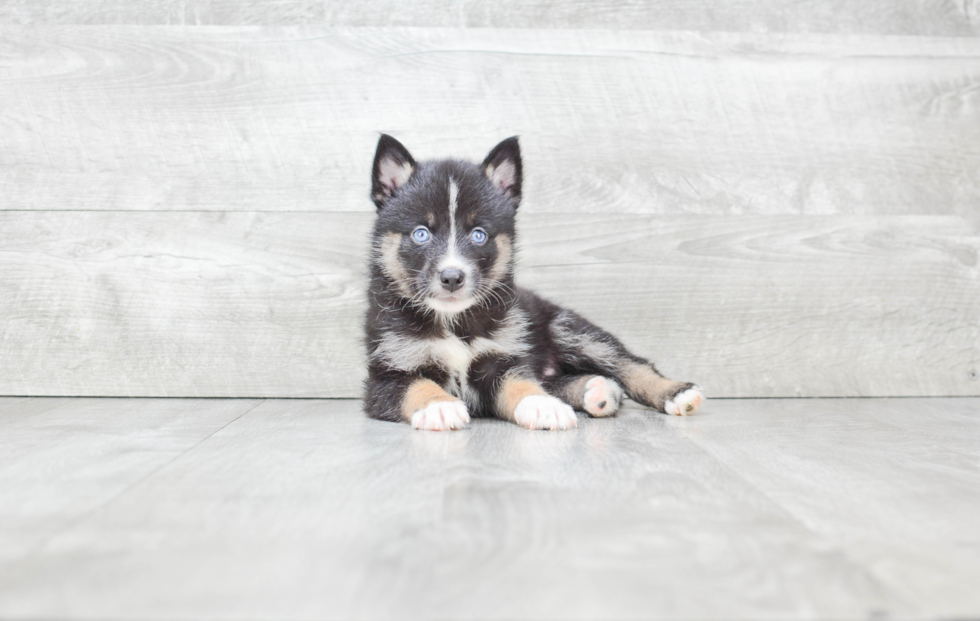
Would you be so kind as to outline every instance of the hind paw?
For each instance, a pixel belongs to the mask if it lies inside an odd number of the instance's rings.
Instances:
[[[667,414],[682,416],[694,414],[704,399],[703,395],[699,387],[695,386],[676,395],[665,403],[665,410]]]
[[[584,409],[591,417],[604,417],[614,415],[622,402],[623,391],[617,382],[611,379],[599,376],[595,376],[586,383],[584,397]]]

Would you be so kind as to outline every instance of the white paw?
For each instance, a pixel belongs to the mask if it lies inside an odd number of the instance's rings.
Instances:
[[[514,412],[515,422],[529,429],[548,429],[553,430],[560,429],[564,430],[577,426],[577,419],[573,409],[568,405],[554,397],[545,395],[532,395],[524,398],[520,401]]]
[[[412,414],[411,423],[415,429],[426,430],[452,430],[465,428],[471,419],[463,402],[457,401],[434,401],[424,408],[418,409]]]
[[[619,384],[612,379],[596,376],[589,380],[586,384],[586,390],[584,394],[584,410],[593,417],[603,417],[612,415],[618,410],[623,396],[623,391]]]
[[[672,415],[681,415],[686,416],[695,413],[704,399],[703,395],[700,388],[695,386],[680,393],[665,403],[665,412]]]

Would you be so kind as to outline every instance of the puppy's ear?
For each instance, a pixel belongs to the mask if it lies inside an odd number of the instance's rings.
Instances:
[[[482,169],[495,188],[501,191],[510,197],[516,205],[520,203],[522,183],[522,164],[518,137],[514,136],[503,141],[491,150],[482,164]]]
[[[386,134],[382,134],[378,143],[374,160],[372,176],[372,198],[378,210],[382,208],[388,199],[409,180],[417,164],[405,147],[394,138]]]

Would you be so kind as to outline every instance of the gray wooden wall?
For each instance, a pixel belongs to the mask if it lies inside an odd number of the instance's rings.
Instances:
[[[519,280],[609,328],[672,376],[699,381],[711,396],[980,395],[980,3],[976,0],[816,0],[657,1],[453,0],[422,1],[6,0],[0,11],[0,395],[41,395],[346,397],[358,395],[363,365],[360,338],[365,250],[373,209],[368,197],[370,162],[379,130],[396,135],[421,159],[451,155],[479,159],[501,138],[521,134],[527,173]]]

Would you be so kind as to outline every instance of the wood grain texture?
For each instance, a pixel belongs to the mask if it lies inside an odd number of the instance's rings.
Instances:
[[[669,377],[700,382],[711,396],[861,396],[980,395],[980,277],[980,223],[954,216],[812,217],[589,216],[521,213],[518,282],[576,310],[621,337],[634,351],[652,357]],[[365,214],[290,213],[0,212],[0,316],[6,317],[0,337],[0,394],[194,396],[350,397],[359,395],[364,369],[361,336],[366,242],[372,216]]]
[[[666,30],[723,31],[974,36],[980,33],[980,5],[975,1],[916,0],[863,2],[828,0],[820,2],[801,2],[797,0],[736,0],[720,3],[707,0],[523,0],[369,0],[355,3],[332,0],[199,0],[132,1],[112,0],[5,0],[0,3],[0,24],[44,24],[243,25],[410,26],[415,27],[639,29]]]
[[[521,134],[526,162],[526,205],[539,212],[701,214],[975,214],[980,189],[980,38],[666,33],[618,30],[254,27],[4,27],[0,47],[0,209],[63,210],[368,211],[368,170],[379,130],[395,134],[420,158],[458,156],[478,160],[503,137]]]
[[[264,396],[272,382],[280,396],[355,396],[364,365],[360,347],[368,218],[363,214],[301,214],[5,212],[0,230],[3,261],[3,375],[18,377],[0,393],[121,396]]]
[[[52,519],[62,525],[33,554],[0,566],[0,617],[7,618],[158,619],[737,619],[974,618],[980,609],[975,580],[980,560],[974,517],[980,504],[976,459],[980,436],[977,399],[709,401],[694,418],[673,418],[628,407],[614,419],[580,419],[577,430],[560,433],[531,432],[501,421],[477,421],[468,430],[450,433],[416,432],[407,425],[367,420],[358,401],[265,401],[120,492],[115,481],[131,478],[129,464],[157,462],[174,450],[174,429],[198,418],[199,401],[77,400],[57,417],[43,414],[24,421],[16,436],[0,435],[0,490],[35,500],[17,507],[0,505],[3,513],[64,519],[86,505],[77,488],[114,498],[80,520]],[[85,464],[68,480],[58,468],[33,470],[37,450],[50,462]],[[249,409],[252,403],[218,401],[227,411]],[[90,449],[100,444],[117,448],[100,455]]]
[[[974,586],[980,571],[980,530],[975,527],[980,501],[980,444],[976,443],[980,406],[976,400],[939,399],[902,401],[884,400],[821,402],[817,408],[805,401],[783,400],[761,406],[752,402],[730,402],[717,407],[727,414],[688,424],[667,423],[746,480],[812,533],[841,543],[852,561],[871,570],[882,583],[900,587],[903,599],[915,603],[934,618],[976,617],[980,607]],[[958,533],[951,540],[939,533]]]
[[[0,569],[0,575],[46,545],[55,535],[103,509],[128,489],[258,404],[259,401],[71,399],[0,399]]]

